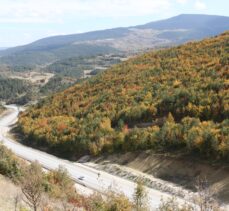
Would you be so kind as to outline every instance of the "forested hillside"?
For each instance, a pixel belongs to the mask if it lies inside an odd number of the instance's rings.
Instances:
[[[101,72],[111,66],[120,63],[124,58],[125,60],[125,55],[121,55],[117,54],[117,55],[113,54],[110,54],[106,55],[102,55],[90,57],[76,57],[60,60],[59,60],[44,68],[43,67],[43,71],[47,72],[51,72],[62,76],[68,76],[76,78],[79,78],[84,77],[84,71],[94,71]]]
[[[59,76],[55,76],[51,78],[45,85],[41,87],[39,91],[41,95],[48,95],[65,90],[66,89],[75,83],[76,83],[77,80],[74,78],[66,78]]]
[[[11,79],[0,76],[0,101],[6,101],[19,97],[27,92],[29,88],[29,84],[26,82],[22,80],[16,79]]]
[[[219,36],[199,42],[189,43],[179,47],[148,53],[130,60],[114,67],[107,71],[89,80],[78,84],[41,102],[21,115],[19,119],[18,128],[25,136],[25,141],[30,144],[49,147],[52,151],[67,157],[71,157],[89,153],[95,155],[102,153],[153,149],[154,150],[182,150],[189,153],[196,153],[205,158],[229,161],[229,80],[228,76],[229,66],[229,31]]]

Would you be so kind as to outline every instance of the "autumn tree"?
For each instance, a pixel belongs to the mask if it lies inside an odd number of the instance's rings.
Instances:
[[[55,170],[48,172],[46,175],[45,182],[46,180],[45,186],[46,192],[48,192],[52,197],[59,198],[63,200],[67,200],[74,196],[76,191],[75,188],[73,180],[71,179],[67,171],[64,167],[60,166],[59,167],[59,168]]]
[[[198,178],[196,184],[196,189],[197,193],[193,200],[194,200],[194,202],[198,207],[200,211],[222,211],[219,204],[215,198],[214,199],[216,192],[213,188],[210,187],[208,182],[206,178]]]
[[[147,192],[141,180],[139,179],[138,179],[136,187],[134,193],[133,197],[134,201],[134,206],[136,210],[137,211],[144,211],[148,210],[148,197]]]
[[[36,162],[33,162],[33,163],[25,168],[24,173],[21,179],[21,189],[24,197],[23,200],[35,211],[37,211],[40,203],[43,190],[43,174],[41,166]]]

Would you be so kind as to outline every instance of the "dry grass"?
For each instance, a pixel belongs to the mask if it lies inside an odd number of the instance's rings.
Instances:
[[[0,176],[0,211],[22,211],[20,210],[27,211],[32,211],[28,205],[23,201],[23,195],[20,188],[13,184],[12,181],[1,175]],[[72,211],[72,205],[67,203],[67,202],[59,200],[49,198],[46,194],[43,194],[42,197],[40,206],[39,211],[47,210],[58,211],[63,211],[65,207],[69,207],[69,211],[71,209]]]
[[[8,179],[0,175],[0,211],[10,211],[15,210],[15,205],[17,200],[18,201],[17,205],[18,209],[20,207],[26,207],[21,198],[21,193],[20,188],[15,185]]]

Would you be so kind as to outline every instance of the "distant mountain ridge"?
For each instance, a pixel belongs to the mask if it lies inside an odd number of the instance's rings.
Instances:
[[[123,28],[117,28],[90,32],[78,34],[57,36],[44,38],[27,45],[8,49],[0,52],[1,57],[0,62],[6,64],[16,66],[27,66],[42,65],[53,62],[57,60],[62,59],[80,56],[93,56],[93,55],[123,52],[130,53],[137,52],[159,47],[176,45],[193,40],[199,40],[207,37],[214,36],[229,29],[229,17],[224,16],[187,14],[183,14],[167,19],[148,23],[144,25],[135,26]]]
[[[0,51],[3,50],[7,49],[7,47],[0,47]]]
[[[194,14],[183,14],[167,19],[164,20],[151,22],[139,27],[144,28],[152,28],[160,30],[171,29],[175,29],[179,28],[186,29],[200,28],[204,27],[211,28],[216,28],[214,27],[222,28],[224,31],[224,27],[228,27],[228,21],[229,17],[225,16],[210,15]],[[217,23],[220,24],[217,26],[213,26]],[[207,25],[209,24],[214,24],[212,25]]]

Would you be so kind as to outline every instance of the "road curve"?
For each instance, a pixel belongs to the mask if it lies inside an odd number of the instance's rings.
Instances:
[[[10,111],[6,115],[0,118],[0,141],[2,141],[4,145],[11,149],[16,155],[26,160],[31,161],[37,161],[45,168],[51,170],[57,169],[60,165],[66,168],[73,180],[74,180],[78,183],[82,184],[88,188],[100,192],[105,192],[108,188],[112,190],[124,193],[128,198],[132,199],[132,198],[136,184],[128,180],[112,175],[105,172],[98,171],[94,169],[79,163],[70,162],[70,161],[62,159],[41,151],[28,147],[14,141],[7,136],[11,125],[16,122],[19,112],[18,106],[10,105],[5,107]],[[171,196],[161,192],[150,188],[146,188],[148,193],[149,199],[149,203],[152,208],[156,208],[160,203],[162,197],[165,199]],[[80,177],[84,177],[83,180],[79,180]]]

